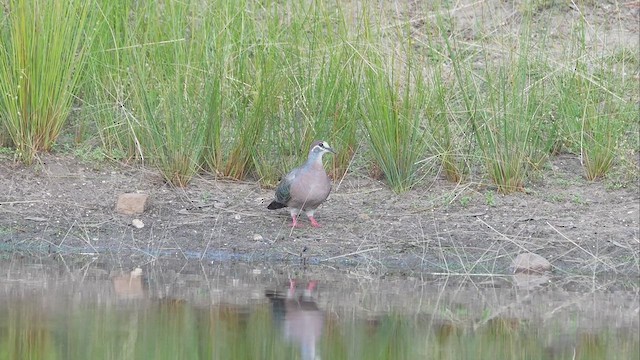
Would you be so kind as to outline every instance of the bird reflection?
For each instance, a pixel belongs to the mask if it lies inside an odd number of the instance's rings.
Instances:
[[[274,324],[281,329],[286,340],[297,345],[300,348],[302,360],[319,360],[320,358],[317,352],[317,345],[322,333],[324,322],[324,314],[318,307],[314,298],[317,293],[317,281],[310,281],[304,289],[297,290],[295,281],[290,279],[290,284],[285,296],[279,292],[267,291],[266,295],[271,301],[273,314]]]

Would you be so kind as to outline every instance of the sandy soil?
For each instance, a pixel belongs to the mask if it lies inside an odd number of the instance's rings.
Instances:
[[[321,263],[334,267],[347,267],[356,272],[409,274],[419,271],[455,273],[508,273],[510,262],[518,253],[529,251],[543,256],[552,262],[555,273],[623,273],[637,276],[640,255],[639,224],[640,198],[638,188],[607,189],[606,182],[589,182],[584,180],[578,157],[564,155],[553,160],[551,168],[527,186],[528,192],[505,196],[497,194],[489,187],[474,184],[459,186],[436,177],[430,184],[396,196],[381,182],[352,175],[335,184],[329,199],[315,214],[322,228],[312,228],[305,218],[301,229],[291,229],[287,209],[272,211],[265,209],[274,193],[254,183],[242,183],[199,177],[186,190],[167,186],[155,171],[115,164],[89,164],[68,156],[46,155],[38,165],[27,167],[3,158],[0,165],[0,246],[21,251],[119,254],[127,256],[204,258],[209,261],[300,262]],[[114,212],[117,195],[125,192],[141,192],[151,195],[150,208],[140,216],[125,216]],[[139,230],[130,224],[135,217],[146,225]]]

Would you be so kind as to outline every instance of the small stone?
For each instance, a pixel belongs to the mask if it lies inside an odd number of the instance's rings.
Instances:
[[[140,268],[135,268],[135,269],[131,271],[130,275],[133,277],[137,277],[142,276],[142,269]]]
[[[229,206],[228,205],[226,202],[216,201],[213,203],[213,207],[216,209],[223,209]]]
[[[144,227],[144,223],[141,220],[137,219],[133,219],[131,223],[131,225],[138,229],[139,229]]]
[[[253,236],[253,240],[256,241],[261,241],[263,240],[263,236],[262,236],[259,234],[254,234]]]
[[[370,216],[369,215],[365,213],[362,213],[358,215],[358,219],[364,221],[370,220]]]
[[[242,217],[238,214],[234,215],[234,217],[235,220],[240,220],[241,218]]]
[[[144,212],[148,204],[149,194],[131,193],[125,193],[118,196],[116,207],[116,212],[127,215],[140,214]]]
[[[547,271],[551,270],[551,266],[550,262],[541,256],[533,253],[520,253],[513,261],[511,267],[514,273],[536,274],[543,273]]]
[[[513,276],[514,283],[519,289],[524,290],[533,290],[544,286],[550,282],[550,278],[546,275],[540,274],[536,274],[518,273]]]

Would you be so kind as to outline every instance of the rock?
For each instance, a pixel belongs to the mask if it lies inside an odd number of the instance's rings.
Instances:
[[[253,240],[256,241],[262,241],[263,239],[263,237],[259,234],[254,234],[253,236]]]
[[[136,268],[129,274],[122,274],[112,278],[113,287],[117,298],[125,300],[141,299],[145,297],[145,288],[142,275],[142,271],[140,268]]]
[[[364,213],[360,213],[359,215],[358,213],[358,219],[363,221],[367,221],[370,220],[370,216],[368,214]]]
[[[131,225],[138,229],[139,229],[144,227],[144,223],[141,220],[137,219],[133,219],[131,223]]]
[[[533,253],[521,253],[514,259],[511,268],[513,271],[513,273],[537,274],[545,272],[551,270],[551,263],[541,256]]]
[[[214,201],[213,206],[216,209],[223,209],[229,206],[228,205],[226,202],[218,201]]]
[[[148,204],[149,194],[129,193],[125,193],[118,196],[116,207],[116,212],[127,215],[140,214],[144,212]]]
[[[543,287],[548,284],[550,280],[549,276],[541,274],[530,274],[521,272],[514,275],[513,278],[514,283],[519,289],[524,290],[532,290]]]

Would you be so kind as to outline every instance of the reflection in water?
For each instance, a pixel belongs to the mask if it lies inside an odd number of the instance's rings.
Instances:
[[[115,293],[118,298],[124,300],[143,299],[145,295],[144,285],[143,284],[142,269],[136,268],[128,274],[120,274],[113,277],[112,281]]]
[[[36,264],[0,260],[0,359],[279,359],[354,359],[435,359],[448,360],[473,359],[639,359],[640,352],[637,281],[595,283],[593,279],[568,278],[531,281],[509,276],[484,278],[440,277],[409,279],[401,277],[379,280],[340,277],[340,273],[313,273],[315,281],[283,281],[279,272],[244,264],[209,266],[197,262],[167,266],[151,265],[123,273],[121,264],[44,261],[40,259]],[[277,288],[282,283],[282,291],[264,290]],[[322,284],[322,297],[318,293],[318,284]]]
[[[303,290],[297,290],[295,280],[290,280],[290,284],[285,296],[276,292],[267,291],[266,296],[270,299],[272,306],[274,325],[281,329],[286,339],[298,345],[303,360],[308,360],[319,359],[317,352],[317,344],[321,336],[324,322],[324,314],[319,309],[314,299],[314,295],[317,291],[317,281],[310,281]]]

